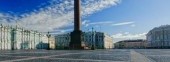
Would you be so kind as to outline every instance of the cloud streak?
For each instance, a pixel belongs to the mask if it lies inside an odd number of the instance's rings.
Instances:
[[[109,25],[113,23],[112,21],[107,21],[95,22],[91,22],[88,20],[84,20],[82,23],[83,26],[87,27],[91,25]]]
[[[110,21],[104,21],[102,22],[98,22],[88,23],[91,25],[95,25],[106,24],[110,24],[114,22]]]
[[[91,22],[88,20],[86,20],[82,22],[83,26],[88,27],[86,26],[95,25],[104,25],[113,26],[117,26],[130,25],[130,27],[135,27],[135,25],[136,27],[135,22],[129,21],[131,22],[127,22],[115,23],[112,21],[108,21],[96,22]]]
[[[120,23],[112,24],[112,26],[118,26],[127,25],[134,24],[134,22],[124,22]]]
[[[27,29],[35,30],[45,32],[50,31],[54,31],[56,29],[60,28],[64,26],[67,26],[72,23],[74,17],[73,16],[74,12],[73,11],[74,5],[73,7],[74,3],[74,0],[54,0],[49,3],[52,3],[44,8],[41,8],[38,10],[33,11],[33,12],[20,15],[20,17],[10,16],[12,15],[5,15],[0,13],[0,19],[2,23],[7,24],[15,25],[16,22],[14,21],[17,21],[17,24]],[[102,10],[111,6],[117,5],[117,3],[121,0],[82,0],[82,9],[81,14],[82,12],[82,17],[85,17]],[[13,22],[8,22],[11,21]]]

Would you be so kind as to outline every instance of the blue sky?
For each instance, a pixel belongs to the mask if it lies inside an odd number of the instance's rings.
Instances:
[[[9,13],[9,12],[15,14],[15,15],[19,15],[25,13],[35,10],[40,9],[38,8],[43,7],[49,4],[48,2],[50,1],[46,0],[35,0],[37,1],[33,0],[0,0],[0,12]]]
[[[154,27],[166,24],[170,24],[167,22],[170,22],[169,20],[170,18],[170,3],[169,5],[170,1],[168,0],[122,0],[121,3],[116,6],[114,6],[110,8],[104,10],[98,13],[96,13],[92,15],[87,18],[88,19],[95,22],[96,20],[99,21],[112,21],[116,23],[127,22],[134,22],[135,27],[130,27],[129,25],[121,26],[111,26],[113,27],[106,26],[109,28],[107,29],[112,28],[111,30],[105,30],[109,32],[113,31],[111,32],[115,33],[113,32],[125,31],[129,32],[136,33],[146,32]]]
[[[132,39],[145,38],[145,34],[150,30],[155,27],[162,25],[170,24],[170,0],[92,0],[86,1],[88,0],[82,0],[82,29],[84,31],[89,31],[93,26],[95,30],[105,32],[114,37],[115,41],[126,39]],[[15,21],[17,21],[17,26],[18,25],[26,29],[30,29],[45,32],[50,31],[54,33],[63,33],[72,31],[73,23],[72,25],[73,19],[73,1],[67,0],[0,0],[0,21],[2,24],[9,25],[15,25],[16,23]]]
[[[145,38],[145,34],[150,30],[155,27],[162,25],[170,24],[170,4],[170,0],[122,0],[121,3],[115,6],[113,6],[102,11],[94,14],[86,18],[86,19],[92,21],[90,22],[101,21],[111,21],[116,24],[116,23],[120,23],[129,22],[129,24],[124,24],[117,26],[110,26],[109,24],[105,25],[101,25],[102,27],[102,29],[98,28],[97,29],[108,33],[110,34],[114,34],[113,36],[121,40],[122,40],[122,38],[126,39],[141,38]]]

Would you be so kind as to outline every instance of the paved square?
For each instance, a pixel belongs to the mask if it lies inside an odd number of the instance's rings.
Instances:
[[[5,51],[0,51],[0,62],[169,62],[170,60],[170,50],[168,49],[114,49],[112,50],[23,50]]]

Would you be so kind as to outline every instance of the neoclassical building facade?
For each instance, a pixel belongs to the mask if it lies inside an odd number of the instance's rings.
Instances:
[[[82,35],[82,41],[84,45],[85,43],[85,47],[90,48],[92,48],[92,46],[95,46],[96,49],[106,49],[113,48],[113,38],[110,36],[109,36],[106,34],[102,32],[83,32]],[[56,48],[61,49],[65,48],[69,48],[70,38],[70,33],[68,33],[64,34],[56,35],[55,38]]]
[[[146,40],[141,39],[138,39],[134,40],[124,40],[114,43],[114,48],[119,49],[142,49],[147,47],[147,45]]]
[[[55,45],[56,47],[54,48],[59,49],[67,49],[69,46],[70,41],[71,37],[70,39],[70,33],[66,33],[64,34],[60,34],[55,36]]]
[[[93,45],[95,45],[95,48],[100,49],[108,49],[113,48],[113,38],[105,33],[101,32],[84,32],[83,35],[83,40],[86,46],[90,48],[92,48]]]
[[[24,49],[39,49],[44,48],[43,45],[40,44],[46,42],[45,40],[47,38],[45,35],[39,32],[30,30],[26,30],[22,28],[20,28],[17,26],[13,27],[7,26],[5,26],[1,24],[0,27],[0,50],[9,50]],[[45,39],[43,38],[45,37]]]
[[[149,48],[170,48],[170,25],[162,25],[164,26],[157,27],[151,30],[147,33],[147,43]]]

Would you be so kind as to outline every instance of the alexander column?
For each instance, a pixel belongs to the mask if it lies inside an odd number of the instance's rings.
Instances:
[[[82,38],[81,24],[81,17],[80,10],[81,2],[80,4],[81,0],[74,0],[74,30],[75,31],[71,32],[71,41],[69,45],[70,49],[83,49]]]

